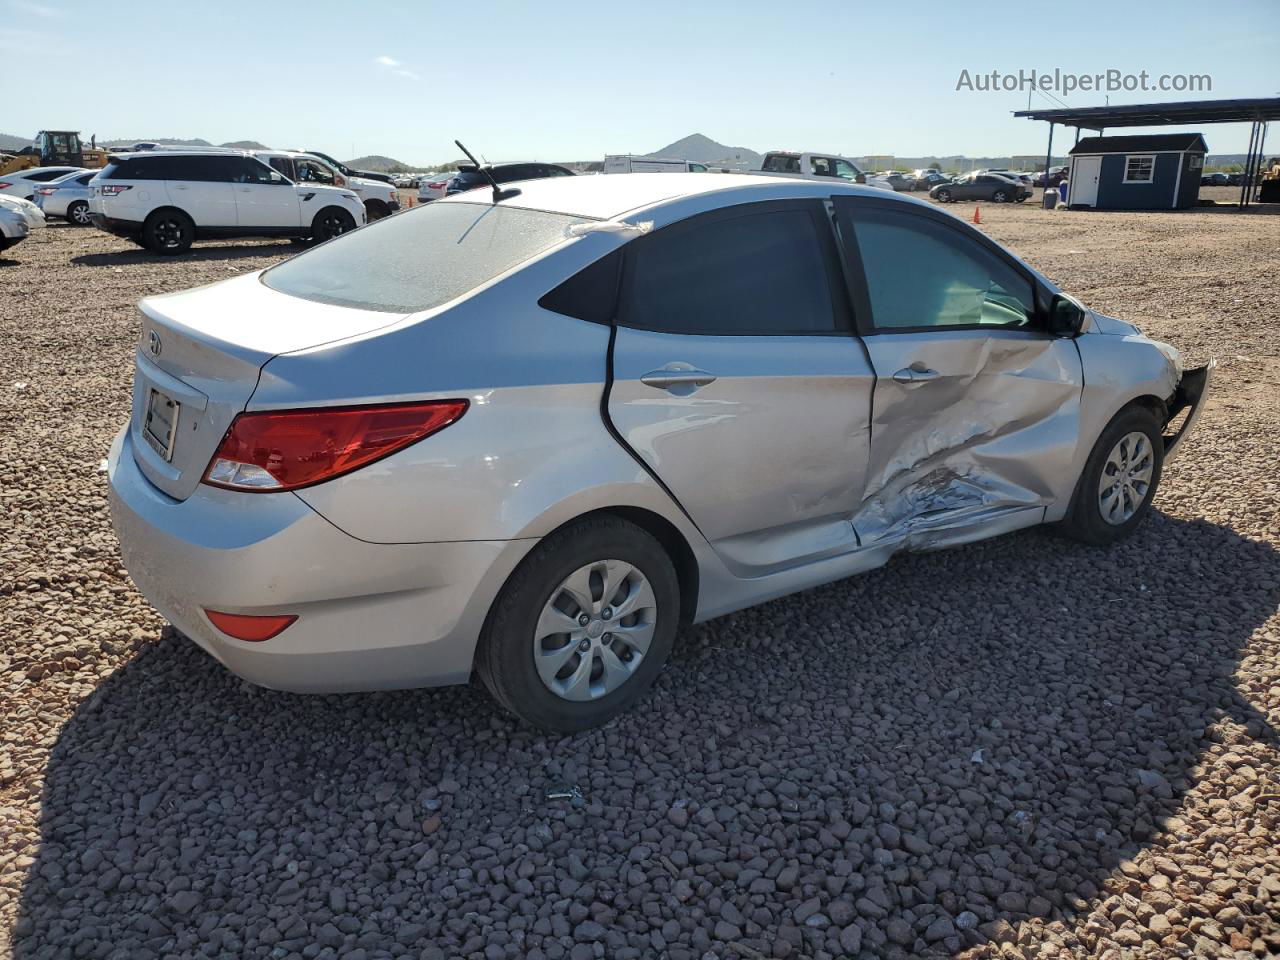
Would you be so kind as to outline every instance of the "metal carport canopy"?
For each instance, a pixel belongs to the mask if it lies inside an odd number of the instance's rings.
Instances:
[[[1159,126],[1169,124],[1248,122],[1280,120],[1280,97],[1201,101],[1192,101],[1077,108],[1062,108],[1015,111],[1014,116],[1096,130],[1130,126]]]
[[[1054,124],[1076,127],[1078,139],[1080,128],[1101,132],[1108,128],[1141,126],[1156,127],[1171,124],[1252,123],[1239,205],[1243,208],[1249,204],[1250,196],[1258,185],[1268,122],[1280,119],[1280,97],[1220,100],[1189,101],[1076,108],[1063,107],[1039,110],[1014,111],[1013,116],[1049,122],[1049,138],[1045,164],[1046,176],[1051,162]]]

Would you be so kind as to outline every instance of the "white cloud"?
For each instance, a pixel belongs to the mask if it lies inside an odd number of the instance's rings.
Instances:
[[[374,58],[374,63],[381,67],[391,71],[395,75],[415,81],[420,81],[421,77],[416,71],[402,62],[388,55],[382,55]]]

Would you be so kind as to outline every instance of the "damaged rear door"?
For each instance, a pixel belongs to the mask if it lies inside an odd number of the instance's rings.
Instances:
[[[853,523],[863,543],[902,541],[917,547],[943,546],[1042,522],[1045,507],[1071,494],[1075,481],[1072,465],[1078,440],[1082,366],[1074,341],[1047,334],[1035,277],[985,237],[947,215],[899,202],[847,197],[834,200],[858,324],[876,374],[866,491]]]

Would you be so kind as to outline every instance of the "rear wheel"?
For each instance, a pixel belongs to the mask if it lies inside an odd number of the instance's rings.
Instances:
[[[151,215],[144,224],[142,235],[145,247],[158,255],[178,255],[189,250],[194,239],[194,224],[186,214],[176,210],[162,210]]]
[[[657,540],[640,528],[619,518],[604,516],[579,521],[544,540],[522,563],[498,596],[481,636],[477,654],[477,671],[497,701],[526,723],[549,730],[568,733],[601,725],[629,707],[649,688],[669,655],[679,618],[680,592],[673,563]]]
[[[74,202],[68,207],[67,214],[68,221],[74,224],[82,226],[87,226],[91,224],[91,220],[89,206],[86,201],[79,200]]]
[[[1006,191],[1002,189],[997,189],[992,195],[992,201],[998,203],[1003,203],[1008,201],[1008,195]]]
[[[323,242],[350,231],[356,228],[355,221],[351,214],[345,210],[335,207],[329,207],[320,211],[313,220],[312,231],[312,238],[316,243]]]
[[[1132,406],[1119,413],[1103,431],[1091,453],[1077,485],[1069,512],[1060,525],[1061,532],[1075,539],[1096,545],[1107,545],[1128,536],[1141,522],[1148,510],[1158,488],[1162,473],[1164,446],[1160,423],[1154,414],[1144,407]]]

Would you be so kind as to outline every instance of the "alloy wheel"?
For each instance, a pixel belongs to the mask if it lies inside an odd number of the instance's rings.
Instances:
[[[155,235],[161,247],[165,249],[173,249],[180,246],[184,237],[184,229],[182,224],[175,219],[167,218],[157,222],[155,229]]]
[[[1120,438],[1108,455],[1102,469],[1099,485],[1098,504],[1101,517],[1109,524],[1119,526],[1130,520],[1143,504],[1149,492],[1154,469],[1154,456],[1150,439],[1144,432],[1133,431]]]
[[[80,225],[87,225],[91,222],[91,218],[89,208],[86,203],[81,202],[72,205],[70,212],[71,217],[74,222]]]
[[[612,693],[628,681],[645,658],[657,626],[657,602],[652,587],[640,569],[625,561],[607,558],[584,565],[568,576],[550,595],[537,622],[532,638],[534,663],[544,686],[559,697],[572,701],[593,701]]]

